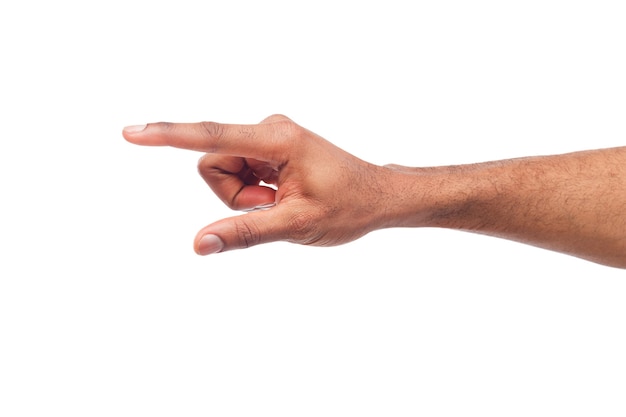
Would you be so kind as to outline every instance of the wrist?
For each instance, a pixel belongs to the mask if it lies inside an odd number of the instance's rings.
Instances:
[[[382,168],[387,169],[390,178],[389,185],[389,197],[384,212],[386,213],[384,227],[437,227],[466,228],[473,207],[477,206],[480,200],[493,198],[494,188],[485,177],[476,174],[471,166],[430,167],[426,168],[413,168],[394,165],[389,165]]]
[[[421,227],[429,224],[433,214],[437,211],[438,194],[441,190],[431,172],[426,169],[407,167],[396,165],[384,165],[383,169],[386,182],[382,211],[381,211],[380,228],[407,227]]]

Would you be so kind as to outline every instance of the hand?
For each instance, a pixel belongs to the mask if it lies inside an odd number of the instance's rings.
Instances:
[[[203,228],[196,236],[194,247],[197,253],[203,255],[282,240],[307,245],[330,246],[349,242],[387,224],[387,207],[392,198],[386,187],[391,183],[392,170],[365,162],[331,144],[319,136],[301,127],[285,116],[274,115],[255,125],[237,125],[208,122],[188,124],[160,123],[128,127],[122,133],[129,142],[141,145],[166,145],[198,151],[207,152],[199,161],[199,173],[219,198],[232,209],[250,211],[246,214],[220,220]]]
[[[207,153],[199,162],[199,172],[210,187],[231,209],[252,211],[246,214],[221,220],[201,229],[194,242],[196,252],[203,255],[280,240],[309,245],[330,246],[349,242],[371,231],[385,227],[440,227],[474,232],[517,241],[576,256],[607,265],[626,268],[626,222],[623,215],[626,204],[626,147],[595,150],[543,157],[531,157],[447,167],[412,168],[393,165],[382,167],[365,162],[342,150],[283,116],[275,115],[256,125],[233,125],[208,122],[189,124],[160,123],[125,128],[123,135],[130,142],[142,145],[168,145]]]

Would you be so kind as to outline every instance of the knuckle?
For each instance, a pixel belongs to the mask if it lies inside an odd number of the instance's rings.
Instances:
[[[301,142],[306,136],[306,131],[301,127],[292,121],[288,119],[284,120],[281,120],[274,123],[274,128],[276,133],[275,137],[279,140],[284,144],[292,144]]]
[[[175,127],[175,124],[170,122],[158,122],[154,123],[151,123],[150,126],[153,129],[155,129],[159,131],[163,134],[167,134],[173,131]]]
[[[221,124],[214,122],[208,122],[204,121],[206,122],[200,122],[200,125],[204,131],[207,136],[212,137],[221,137],[223,134],[223,127]]]
[[[216,170],[214,156],[211,154],[205,154],[198,159],[197,167],[198,173],[206,179],[206,175],[211,174]]]
[[[289,121],[290,119],[286,116],[282,114],[273,114],[268,117],[264,119],[264,122],[268,122],[273,123],[281,121]]]
[[[217,144],[224,134],[224,127],[222,124],[214,122],[200,122],[199,124],[205,136],[210,142],[214,144],[214,148],[217,148],[219,146]]]
[[[207,154],[206,154],[204,155],[203,155],[198,159],[197,166],[199,172],[201,172],[205,170],[209,165]]]
[[[272,133],[272,137],[275,142],[275,145],[283,149],[292,147],[305,142],[309,139],[310,132],[299,125],[286,116],[281,114],[273,114],[265,119],[263,122],[271,125]]]
[[[247,248],[255,245],[260,243],[260,233],[257,227],[252,224],[248,222],[240,221],[235,221],[235,233],[237,236],[242,247]]]

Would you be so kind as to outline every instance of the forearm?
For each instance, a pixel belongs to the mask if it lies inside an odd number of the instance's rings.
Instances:
[[[396,206],[396,226],[441,227],[474,232],[513,240],[576,256],[607,265],[626,268],[626,147],[551,156],[526,158],[450,167],[403,169],[396,167],[402,179],[396,181],[396,186],[413,195]]]

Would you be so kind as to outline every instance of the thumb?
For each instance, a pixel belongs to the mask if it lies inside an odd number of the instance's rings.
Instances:
[[[286,230],[282,227],[281,214],[281,209],[277,206],[268,210],[258,211],[223,219],[207,226],[198,232],[194,242],[194,250],[200,255],[207,255],[235,249],[246,248],[260,244],[280,240],[285,237]]]

